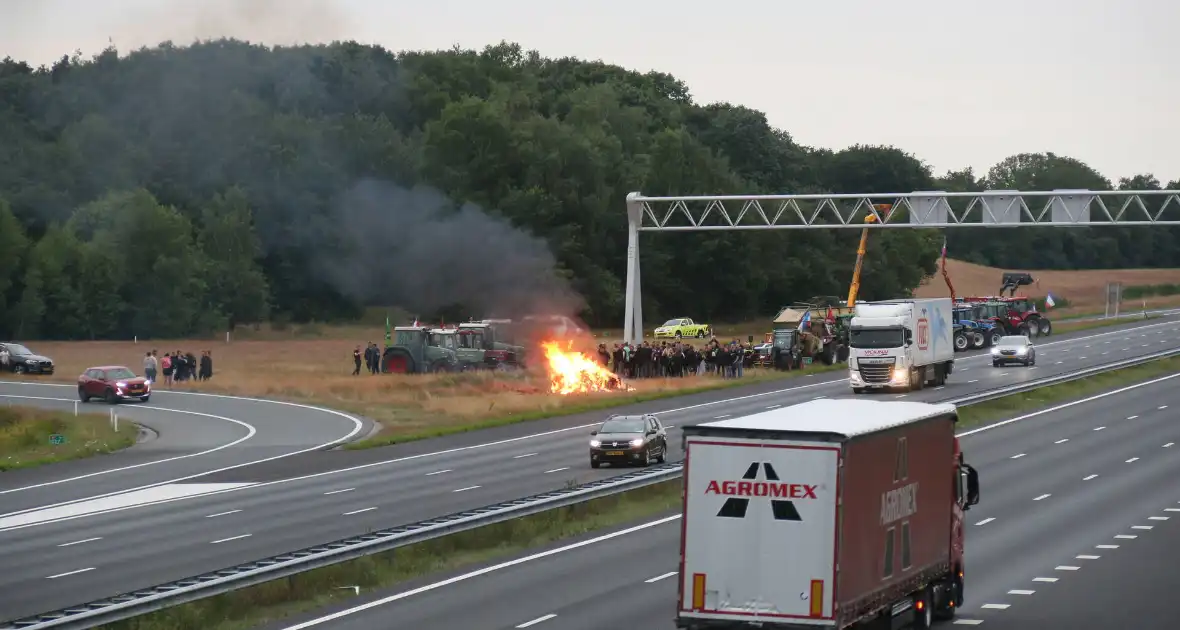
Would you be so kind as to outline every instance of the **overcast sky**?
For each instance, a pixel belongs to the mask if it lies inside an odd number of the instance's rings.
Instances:
[[[987,3],[925,0],[729,1],[602,0],[573,3],[531,0],[0,0],[0,54],[43,64],[78,48],[89,57],[112,41],[123,52],[169,39],[180,45],[196,38],[231,36],[270,44],[351,39],[397,50],[484,46],[506,39],[548,55],[601,59],[637,70],[659,69],[686,80],[697,102],[728,101],[765,111],[773,125],[786,129],[801,143],[837,149],[856,143],[893,144],[912,152],[941,172],[970,165],[980,172],[1013,153],[1051,151],[1082,159],[1110,178],[1151,171],[1164,181],[1180,178],[1180,3],[1175,0],[992,0]]]

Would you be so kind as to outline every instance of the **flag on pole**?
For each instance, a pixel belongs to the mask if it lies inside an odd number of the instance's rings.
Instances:
[[[947,253],[947,245],[946,238],[944,235],[944,242],[941,249],[941,257],[944,262],[945,262],[946,257]]]
[[[391,343],[392,339],[390,318],[387,312],[385,320],[385,341],[387,345]]]
[[[830,322],[834,321],[835,319],[834,313],[831,306],[829,306],[827,310],[827,313],[825,319]]]
[[[412,325],[414,327],[418,327],[420,326],[419,321],[417,317],[415,317],[415,318]]]
[[[801,319],[798,328],[799,330],[803,330],[805,324],[809,324],[811,319],[811,314],[808,310]]]
[[[1053,308],[1055,305],[1055,303],[1051,295],[1052,294],[1046,294],[1045,304],[1047,308]]]

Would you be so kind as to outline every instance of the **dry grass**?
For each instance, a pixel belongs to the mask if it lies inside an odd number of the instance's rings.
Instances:
[[[214,378],[207,383],[191,382],[175,385],[176,390],[212,392],[304,402],[357,413],[381,422],[383,429],[376,443],[406,441],[523,421],[712,389],[781,379],[822,369],[818,366],[807,371],[784,373],[766,370],[751,370],[741,379],[724,380],[708,377],[691,377],[679,379],[648,379],[629,382],[635,391],[563,396],[550,394],[545,376],[527,371],[514,374],[462,373],[435,375],[351,375],[353,365],[351,352],[356,343],[340,340],[242,341],[215,344],[207,340],[170,341],[150,344],[126,342],[46,342],[29,344],[34,350],[54,358],[57,364],[56,382],[72,382],[86,367],[120,363],[140,373],[144,353],[149,349],[194,351],[212,349],[214,361]]]
[[[125,421],[116,432],[105,414],[81,414],[74,416],[72,411],[62,412],[2,404],[0,408],[0,472],[89,457],[126,448],[134,444],[138,431],[134,424]],[[52,435],[61,435],[65,440],[60,444],[52,444]]]
[[[1052,270],[1039,271],[1013,267],[1006,271],[1028,271],[1038,281],[1035,285],[1019,288],[1016,293],[1042,299],[1050,292],[1057,298],[1067,298],[1070,304],[1070,308],[1054,310],[1058,317],[1066,317],[1075,314],[1101,313],[1105,306],[1105,287],[1108,282],[1123,282],[1123,287],[1180,283],[1180,269],[1121,269],[1072,271]],[[994,295],[998,293],[1002,274],[1005,270],[956,260],[947,259],[947,269],[958,295]],[[914,292],[915,297],[948,297],[949,292],[940,273],[923,282]],[[1146,299],[1147,307],[1171,305],[1180,301],[1176,296],[1162,296]],[[1143,300],[1124,301],[1124,311],[1142,307]]]

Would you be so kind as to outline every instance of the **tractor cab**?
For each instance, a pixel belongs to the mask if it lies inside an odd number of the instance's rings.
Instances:
[[[480,322],[467,322],[459,325],[460,334],[466,334],[473,335],[472,342],[478,341],[478,347],[484,352],[483,361],[490,367],[515,366],[520,364],[523,353],[523,348],[511,343],[514,331],[511,320],[485,320]]]
[[[382,355],[381,368],[384,373],[416,374],[457,370],[460,366],[455,350],[447,344],[453,342],[453,338],[448,338],[439,331],[423,326],[401,326],[393,328],[391,341],[386,347]],[[435,333],[439,333],[437,337],[432,337]]]

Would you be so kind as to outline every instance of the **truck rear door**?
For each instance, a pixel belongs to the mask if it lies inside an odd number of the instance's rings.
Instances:
[[[686,441],[687,454],[685,514],[683,519],[680,618],[772,622],[828,626],[834,624],[833,605],[839,462],[840,448],[832,444],[691,436]]]

